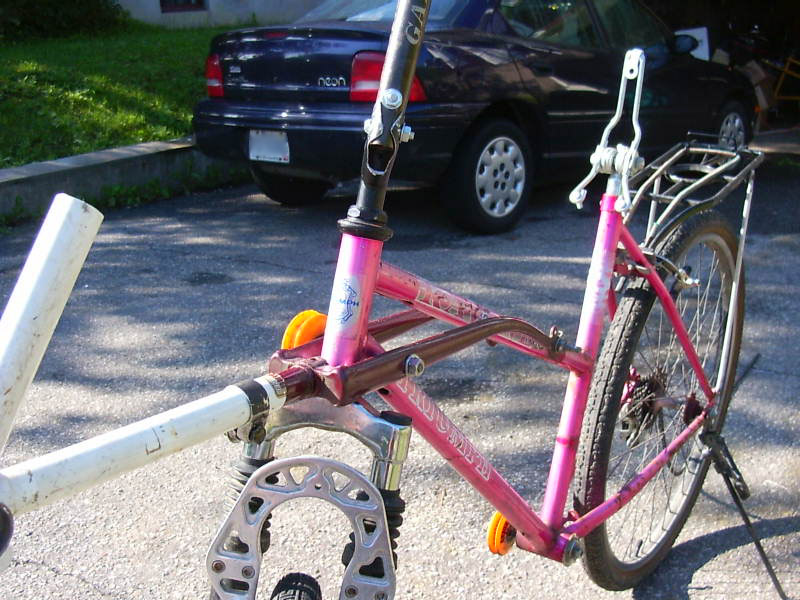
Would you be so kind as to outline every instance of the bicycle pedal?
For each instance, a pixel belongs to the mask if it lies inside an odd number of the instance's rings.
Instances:
[[[343,577],[340,597],[355,600],[393,599],[396,582],[389,530],[383,499],[378,489],[360,472],[342,463],[321,457],[293,457],[267,463],[254,472],[244,487],[235,505],[215,536],[206,558],[207,573],[219,600],[255,600],[262,562],[261,533],[264,523],[276,507],[287,501],[303,497],[311,497],[325,500],[343,512],[348,519],[354,533],[354,551]],[[364,575],[364,571],[378,560],[383,567],[382,574]]]
[[[487,541],[490,552],[500,555],[505,555],[512,549],[515,543],[516,533],[515,529],[500,512],[495,512],[488,526],[487,535]]]

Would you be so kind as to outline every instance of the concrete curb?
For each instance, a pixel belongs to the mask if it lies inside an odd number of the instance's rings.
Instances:
[[[192,174],[205,175],[212,166],[223,173],[237,170],[234,164],[207,158],[195,148],[191,137],[164,142],[150,142],[9,168],[0,170],[0,215],[10,214],[18,205],[29,214],[38,214],[47,208],[56,193],[64,192],[84,200],[99,197],[109,186],[143,186],[155,180],[167,188],[177,188]],[[770,153],[800,154],[800,128],[795,127],[783,130],[761,132],[754,137],[751,147]]]
[[[164,142],[150,142],[84,154],[0,170],[0,215],[7,214],[19,207],[32,214],[37,214],[48,207],[55,193],[64,192],[82,199],[97,198],[110,186],[143,186],[155,180],[166,187],[178,186],[193,174],[205,175],[210,167],[231,171],[232,164],[207,158],[195,148],[191,137]]]

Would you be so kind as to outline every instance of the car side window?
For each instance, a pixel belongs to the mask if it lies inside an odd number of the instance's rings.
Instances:
[[[501,0],[500,11],[516,33],[523,37],[570,46],[595,47],[600,45],[588,10],[584,2],[580,0],[557,2],[550,0]]]
[[[628,48],[634,47],[651,48],[658,46],[666,47],[667,41],[667,32],[654,16],[636,2],[629,0],[595,0],[595,5],[600,21],[607,32],[612,46]]]

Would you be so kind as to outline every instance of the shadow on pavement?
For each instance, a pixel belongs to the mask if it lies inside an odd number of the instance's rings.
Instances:
[[[691,596],[693,578],[696,572],[721,554],[740,547],[752,546],[753,555],[757,557],[757,552],[743,523],[737,526],[725,528],[693,539],[675,546],[653,574],[634,590],[633,597],[638,600],[651,600],[657,597],[663,597],[664,590],[668,587],[670,592],[668,596],[671,600],[688,600]],[[752,524],[762,542],[767,539],[800,531],[800,517],[785,517],[766,520],[758,520]],[[764,585],[764,597],[778,597],[769,583],[767,570],[762,566]],[[773,567],[777,567],[777,556],[771,555],[767,547],[767,554],[772,562]],[[781,581],[781,569],[775,568]],[[669,573],[669,583],[665,581],[665,573]]]

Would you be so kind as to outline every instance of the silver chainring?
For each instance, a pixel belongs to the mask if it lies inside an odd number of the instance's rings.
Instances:
[[[339,596],[340,600],[393,600],[395,591],[395,573],[383,500],[377,488],[358,471],[342,463],[325,458],[308,456],[277,460],[260,467],[250,478],[212,543],[207,556],[207,571],[213,588],[220,600],[255,600],[262,559],[260,536],[263,523],[277,506],[292,499],[310,497],[326,500],[341,510],[350,521],[355,537],[355,551],[345,571]],[[372,564],[377,558],[383,563],[383,577],[364,576],[359,570]]]

